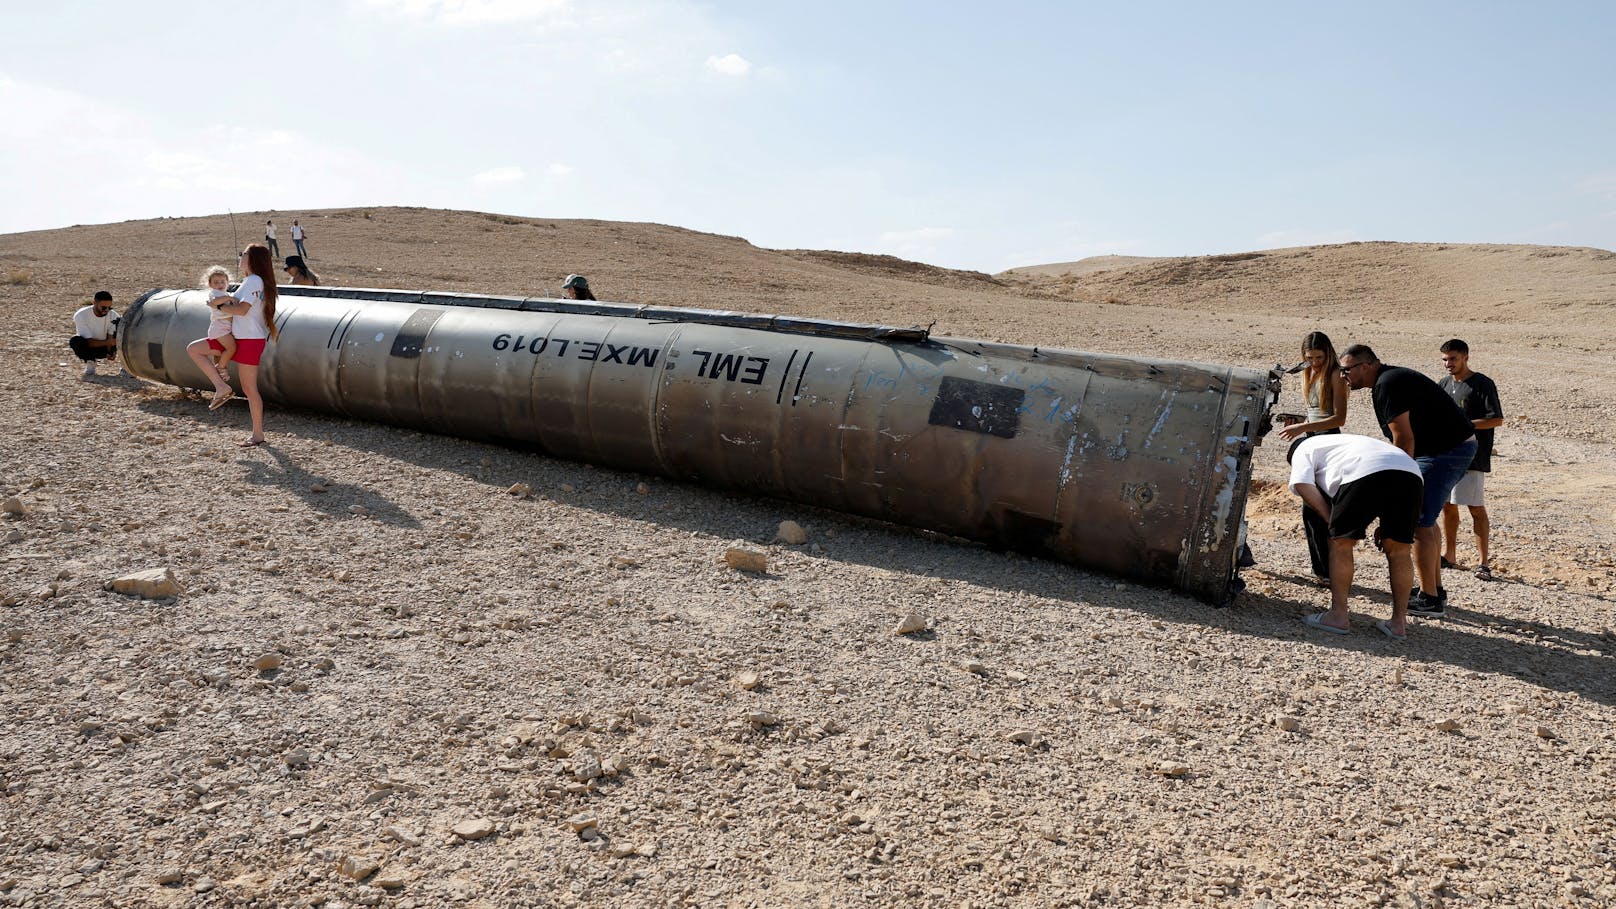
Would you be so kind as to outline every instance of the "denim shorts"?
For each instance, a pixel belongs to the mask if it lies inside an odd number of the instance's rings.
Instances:
[[[1473,437],[1441,454],[1415,458],[1424,481],[1422,503],[1417,527],[1422,528],[1434,526],[1453,489],[1465,475],[1476,453],[1478,445],[1477,440]]]

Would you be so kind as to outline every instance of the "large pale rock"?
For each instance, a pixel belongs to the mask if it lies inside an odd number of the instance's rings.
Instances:
[[[9,515],[21,516],[25,514],[25,507],[20,499],[16,497],[9,497],[0,502],[0,512]]]
[[[729,568],[738,571],[761,574],[766,573],[767,569],[767,558],[765,554],[751,550],[735,547],[731,547],[725,551],[725,561]]]
[[[341,874],[354,880],[359,881],[368,877],[379,869],[380,863],[372,857],[360,855],[347,855],[339,862],[337,870]]]
[[[106,588],[119,593],[149,599],[156,599],[176,596],[183,591],[183,587],[171,568],[161,568],[141,571],[119,577],[107,582]]]
[[[926,629],[927,625],[925,618],[913,611],[904,616],[894,630],[894,634],[901,635],[917,633]]]
[[[452,829],[452,834],[464,840],[479,840],[493,834],[495,829],[493,822],[485,818],[466,820],[456,824]]]
[[[807,531],[797,522],[790,520],[784,520],[778,526],[776,538],[781,542],[790,545],[801,545],[808,541]]]

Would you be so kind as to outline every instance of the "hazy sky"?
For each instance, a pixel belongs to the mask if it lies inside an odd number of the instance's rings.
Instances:
[[[1179,255],[1355,240],[1534,243],[1616,247],[1616,2],[982,2],[707,2],[632,0],[325,0],[309,3],[0,1],[0,232],[163,216],[374,205],[420,205],[547,217],[653,221],[744,237],[760,246],[880,252],[981,271],[1103,254]]]

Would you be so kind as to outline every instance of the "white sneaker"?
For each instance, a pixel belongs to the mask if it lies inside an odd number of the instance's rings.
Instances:
[[[87,379],[96,376],[96,370],[93,362],[86,362],[83,373],[83,378]]]

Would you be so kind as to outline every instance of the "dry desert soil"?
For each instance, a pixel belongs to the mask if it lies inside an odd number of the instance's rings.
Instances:
[[[1319,607],[1277,442],[1259,447],[1249,518],[1257,563],[1232,609],[1048,562],[778,501],[739,496],[438,435],[270,407],[267,447],[243,451],[244,406],[210,412],[197,395],[110,373],[85,382],[64,346],[72,312],[103,287],[123,306],[151,287],[190,287],[206,264],[235,264],[229,218],[162,219],[0,236],[0,498],[12,501],[0,538],[0,906],[1308,906],[1599,906],[1616,904],[1616,444],[1616,254],[1588,248],[1372,243],[1182,258],[1113,257],[985,275],[860,254],[756,248],[743,240],[657,225],[385,208],[273,214],[283,231],[299,216],[326,284],[552,295],[567,272],[585,272],[603,299],[915,325],[958,336],[1264,368],[1294,361],[1306,331],[1373,344],[1384,360],[1440,375],[1438,343],[1460,335],[1501,390],[1507,417],[1489,490],[1497,581],[1447,573],[1454,608],[1392,643],[1373,629],[1388,608],[1384,567],[1361,548],[1352,636],[1321,637],[1299,621]],[[151,600],[106,590],[113,577],[170,569],[184,590]],[[767,554],[766,574],[730,571],[722,556],[733,545]],[[1348,430],[1376,433],[1363,392],[1356,394]],[[785,519],[806,527],[806,543],[775,541]],[[893,633],[911,611],[928,621],[923,634]],[[268,214],[235,215],[243,241]],[[1459,562],[1475,559],[1466,521]]]

